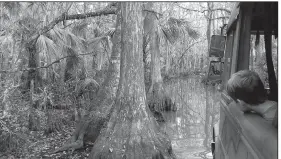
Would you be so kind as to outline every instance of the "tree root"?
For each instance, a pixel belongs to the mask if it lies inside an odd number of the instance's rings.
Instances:
[[[164,119],[161,112],[164,111],[176,111],[177,109],[175,105],[175,103],[173,103],[171,99],[167,94],[164,89],[162,83],[154,83],[151,87],[148,93],[148,106],[153,114],[157,121],[159,121],[163,122],[164,120]]]
[[[107,116],[103,114],[97,113],[90,114],[92,113],[85,115],[76,128],[75,132],[74,133],[67,143],[67,144],[56,150],[53,152],[55,153],[68,150],[74,150],[72,151],[79,149],[83,147],[85,142],[95,142],[95,141],[104,125],[108,120]]]
[[[54,151],[53,153],[56,153],[68,150],[74,150],[79,149],[83,147],[83,140],[78,140],[74,142],[73,142],[63,146],[63,147],[60,148]]]
[[[89,158],[93,159],[100,158],[115,159],[128,158],[136,158],[169,159],[173,159],[176,157],[173,153],[171,143],[169,137],[166,133],[162,132],[159,126],[152,117],[150,112],[146,115],[140,111],[149,111],[147,107],[144,108],[137,113],[134,117],[136,119],[126,120],[128,117],[124,115],[120,115],[122,110],[126,110],[131,104],[125,105],[122,103],[130,103],[128,102],[115,102],[121,105],[116,105],[106,128],[101,130],[101,134],[96,140],[93,148],[89,157]],[[133,114],[133,109],[127,109],[128,110],[127,114]],[[137,124],[135,123],[137,120]]]

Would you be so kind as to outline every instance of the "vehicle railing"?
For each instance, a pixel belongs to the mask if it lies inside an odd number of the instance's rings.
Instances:
[[[244,113],[239,110],[239,103],[234,102],[225,92],[222,93],[221,108],[221,117],[222,117],[219,130],[220,141],[224,149],[225,153],[229,156],[228,152],[230,152],[229,148],[231,145],[239,156],[244,153],[248,153],[244,155],[250,155],[254,158],[261,159],[277,159],[278,149],[277,150],[278,134],[278,130],[272,126],[272,121],[267,121],[260,116],[254,113]],[[248,149],[246,150],[240,150],[242,146]]]

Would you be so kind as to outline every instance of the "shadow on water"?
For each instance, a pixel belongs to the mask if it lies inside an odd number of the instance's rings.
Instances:
[[[164,112],[163,115],[166,121],[162,127],[168,134],[172,142],[173,149],[178,159],[191,159],[212,158],[210,148],[211,137],[212,137],[211,129],[215,123],[217,123],[219,119],[219,101],[220,93],[216,91],[214,86],[205,86],[201,81],[200,76],[190,77],[187,79],[175,79],[167,83],[166,84],[166,90],[170,95],[172,99],[176,104],[177,108],[177,112]],[[208,139],[206,140],[205,130],[206,128],[206,117],[209,118],[208,125]],[[204,138],[207,142],[208,148],[204,147]],[[207,115],[205,114],[207,109]],[[208,107],[206,110],[206,105]]]

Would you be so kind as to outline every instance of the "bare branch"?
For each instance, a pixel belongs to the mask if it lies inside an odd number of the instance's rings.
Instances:
[[[204,40],[206,39],[203,39],[203,40],[197,41],[188,46],[186,50],[185,48],[185,50],[182,54],[180,58],[179,58],[177,63],[179,64],[179,63],[182,58],[190,48],[194,46],[196,44]]]
[[[225,19],[229,19],[229,16],[221,16],[223,17],[210,18],[210,20]]]
[[[45,66],[38,67],[34,68],[28,68],[20,70],[13,71],[5,70],[0,70],[0,73],[13,73],[23,71],[35,70],[38,69],[47,68],[56,63],[58,63],[62,60],[69,57],[77,56],[81,56],[93,54],[95,52],[91,51],[93,52],[83,53],[85,54],[71,55],[65,56],[58,59]]]
[[[178,92],[176,93],[180,96],[181,100],[186,107],[193,112],[197,114],[198,114],[198,115],[202,120],[203,121],[205,122],[205,119],[201,116],[200,112],[198,112],[189,107],[187,103],[185,101],[181,94],[179,94]]]
[[[178,4],[177,5],[178,7],[187,11],[190,11],[202,13],[209,11],[224,11],[230,14],[231,14],[231,11],[225,8],[217,8],[206,10],[199,10],[188,8],[183,7]]]
[[[65,12],[67,13],[72,6],[74,2],[72,2],[68,7]]]
[[[209,10],[212,11],[224,11],[230,14],[231,14],[231,11],[225,8],[216,8]]]
[[[42,29],[39,33],[40,34],[45,33],[53,28],[55,25],[64,20],[68,20],[81,19],[86,19],[84,18],[99,16],[104,15],[115,14],[116,10],[116,8],[109,8],[109,9],[97,11],[95,12],[91,12],[83,14],[66,15],[65,13],[55,19],[48,25]]]
[[[117,9],[118,8],[114,7],[114,3],[111,3],[110,5],[99,11],[86,13],[82,14],[66,15],[68,14],[64,13],[58,17],[56,18],[50,23],[42,29],[33,35],[28,42],[28,43],[32,42],[39,37],[39,35],[43,34],[54,28],[59,22],[66,20],[83,19],[90,17],[100,16],[102,15],[106,15],[115,14]]]
[[[163,16],[163,14],[152,10],[144,9],[142,10],[145,11],[150,12],[156,14],[157,14],[161,16]]]
[[[191,11],[195,12],[204,13],[204,10],[202,11],[194,9],[186,8],[181,6],[177,4],[178,7],[187,11]]]

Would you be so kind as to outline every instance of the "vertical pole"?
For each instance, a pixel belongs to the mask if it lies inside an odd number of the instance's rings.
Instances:
[[[274,69],[272,58],[272,24],[271,9],[272,11],[271,3],[264,3],[265,19],[265,26],[264,31],[265,33],[264,38],[265,42],[266,58],[268,73],[269,85],[271,92],[270,90],[270,95],[269,95],[271,100],[278,101],[278,89],[277,82],[275,74]]]

